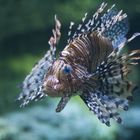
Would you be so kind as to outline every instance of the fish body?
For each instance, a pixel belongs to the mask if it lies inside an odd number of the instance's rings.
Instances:
[[[98,9],[93,15],[94,16],[88,18],[86,13],[83,19],[81,24],[79,24],[76,31],[72,34],[72,27],[74,23],[72,21],[69,28],[67,44],[63,51],[60,53],[58,58],[55,57],[56,53],[56,47],[59,41],[61,35],[60,30],[61,25],[59,20],[55,16],[55,23],[56,21],[55,29],[53,29],[53,37],[51,37],[49,41],[50,49],[42,59],[35,66],[32,70],[30,74],[26,77],[23,83],[22,92],[19,96],[18,100],[22,100],[23,102],[21,106],[25,106],[27,104],[31,101],[41,99],[46,96],[57,97],[62,97],[56,109],[57,112],[60,112],[66,105],[73,95],[74,96],[78,95],[84,102],[92,112],[97,115],[98,119],[103,123],[110,127],[110,120],[111,118],[115,120],[119,123],[121,123],[121,119],[118,112],[120,110],[128,110],[129,103],[132,99],[132,94],[136,86],[126,77],[130,71],[130,67],[137,64],[137,60],[139,60],[140,50],[135,50],[128,54],[121,54],[121,51],[125,45],[139,35],[139,33],[134,34],[130,39],[126,39],[126,35],[129,29],[127,16],[122,10],[118,11],[113,4],[109,9],[105,10],[107,3],[102,3]]]
[[[59,59],[54,62],[52,67],[48,74],[46,75],[46,79],[44,85],[46,93],[50,96],[63,96],[64,93],[68,94],[75,95],[76,92],[78,94],[81,89],[82,89],[85,82],[84,78],[90,73],[94,72],[96,67],[110,54],[113,49],[111,44],[109,40],[100,36],[98,36],[98,34],[93,32],[87,36],[79,37],[76,39],[65,48],[61,53]],[[69,68],[70,66],[71,72],[66,74],[64,70],[67,65],[68,65]],[[52,91],[52,89],[54,91],[54,95]]]

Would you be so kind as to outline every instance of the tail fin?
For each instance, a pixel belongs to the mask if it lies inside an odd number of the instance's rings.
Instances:
[[[127,16],[122,10],[118,11],[115,7],[115,5],[112,5],[109,9],[105,10],[108,4],[103,2],[98,9],[93,15],[91,18],[86,18],[88,17],[87,12],[84,17],[83,19],[82,17],[82,23],[78,25],[77,30],[73,33],[71,33],[71,30],[72,26],[74,23],[72,22],[68,36],[69,36],[68,41],[68,43],[72,42],[74,39],[82,35],[88,35],[86,34],[96,31],[94,32],[98,32],[98,35],[101,35],[107,38],[111,41],[114,48],[117,48],[121,42],[122,43],[125,39],[126,41],[125,36],[127,34],[128,30],[128,21]]]

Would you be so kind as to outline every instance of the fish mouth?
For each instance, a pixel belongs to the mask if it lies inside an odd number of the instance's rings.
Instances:
[[[62,97],[64,94],[64,89],[62,85],[58,84],[54,85],[46,85],[45,88],[45,92],[46,92],[48,96],[55,97]]]

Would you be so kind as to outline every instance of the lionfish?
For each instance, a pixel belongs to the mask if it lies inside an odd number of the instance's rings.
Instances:
[[[93,113],[97,116],[100,121],[110,127],[110,118],[114,119],[116,122],[121,123],[122,121],[119,112],[121,109],[127,111],[129,106],[129,101],[133,100],[132,94],[136,86],[128,79],[128,75],[131,71],[131,67],[138,64],[140,50],[134,50],[129,53],[122,52],[122,49],[131,41],[137,36],[140,35],[140,33],[135,33],[131,38],[127,39],[126,36],[129,30],[127,14],[122,12],[123,10],[118,11],[115,6],[115,4],[108,8],[107,7],[107,3],[103,2],[97,10],[93,15],[88,17],[87,12],[80,23],[75,31],[73,28],[74,22],[71,22],[69,27],[68,38],[66,46],[63,51],[60,52],[58,58],[56,58],[56,46],[57,46],[61,36],[60,27],[61,29],[61,24],[56,15],[55,18],[55,29],[53,29],[53,35],[49,41],[50,48],[42,59],[35,65],[30,73],[23,82],[22,87],[22,92],[17,99],[22,101],[21,107],[27,105],[30,101],[35,100],[35,101],[43,98],[47,96],[56,97],[62,97],[56,108],[56,112],[62,111],[70,99],[74,96],[79,96]]]

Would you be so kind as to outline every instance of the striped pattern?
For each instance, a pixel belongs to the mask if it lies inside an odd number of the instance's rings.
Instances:
[[[103,37],[99,36],[95,33],[93,33],[86,36],[82,36],[76,39],[61,52],[60,55],[59,59],[54,62],[52,67],[50,71],[47,75],[45,79],[44,87],[46,88],[46,93],[50,96],[64,96],[70,93],[71,95],[75,95],[75,93],[78,93],[79,89],[83,88],[84,79],[89,73],[93,72],[100,63],[110,54],[111,50],[113,50],[111,44],[109,40]],[[68,64],[72,67],[72,71],[70,74],[66,75],[63,71],[64,68],[66,64]],[[59,81],[57,86],[56,85],[57,83],[54,81]],[[50,90],[50,86],[51,88],[53,90]],[[57,88],[54,87],[56,86]],[[53,92],[54,89],[54,94]]]

